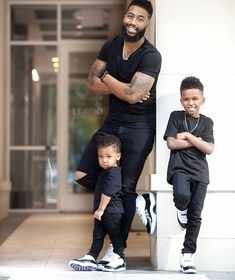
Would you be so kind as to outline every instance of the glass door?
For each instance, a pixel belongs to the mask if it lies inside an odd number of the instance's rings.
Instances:
[[[59,181],[61,185],[59,189],[60,203],[60,210],[69,211],[87,211],[91,210],[92,201],[90,195],[83,191],[81,187],[74,183],[74,172],[84,150],[93,133],[98,129],[102,122],[106,113],[107,104],[107,98],[101,95],[94,94],[87,89],[87,83],[88,71],[104,41],[92,40],[85,40],[73,45],[69,44],[64,44],[61,49],[61,60],[59,74],[61,83],[59,87],[59,118],[58,122],[59,142]]]
[[[54,171],[57,165],[57,99],[57,74],[52,67],[51,60],[57,56],[57,46],[21,46],[17,45],[11,47],[11,62],[12,60],[11,75],[10,118],[11,122],[10,129],[10,176],[12,184],[11,201],[11,209],[56,209],[57,205],[57,177]]]
[[[86,87],[86,81],[89,69],[104,41],[119,34],[122,14],[124,4],[123,0],[113,0],[109,3],[103,0],[67,3],[69,1],[60,1],[56,3],[41,3],[29,0],[24,3],[9,3],[9,11],[10,27],[8,31],[9,39],[9,57],[7,65],[11,71],[7,83],[9,128],[7,134],[8,155],[7,160],[7,175],[12,184],[11,199],[11,209],[52,209],[57,210],[86,211],[89,203],[81,197],[86,196],[73,181],[73,175],[77,164],[86,145],[94,131],[99,127],[104,117],[107,100],[101,96],[89,92]]]

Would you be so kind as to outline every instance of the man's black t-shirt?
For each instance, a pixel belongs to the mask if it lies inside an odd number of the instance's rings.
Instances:
[[[123,202],[122,182],[121,177],[121,167],[115,166],[117,167],[112,167],[106,170],[102,170],[100,173],[95,189],[94,194],[94,211],[98,209],[100,203],[101,195],[103,194],[107,196],[111,197],[111,199],[107,206],[105,210],[105,213],[111,214],[112,213],[124,213]]]
[[[109,94],[109,109],[108,120],[122,122],[126,125],[131,127],[146,128],[155,128],[156,119],[156,85],[161,66],[161,56],[157,49],[145,39],[144,43],[133,53],[131,55],[127,61],[122,58],[122,53],[124,41],[122,37],[115,37],[115,38],[106,42],[99,53],[98,58],[99,59],[107,63],[107,71],[114,77],[120,81],[126,83],[131,83],[132,78],[137,71],[148,75],[154,78],[155,81],[150,91],[150,98],[142,103],[130,104],[117,98],[114,94]]]
[[[189,148],[176,150],[171,150],[167,173],[167,179],[168,183],[172,184],[172,176],[177,172],[186,172],[192,179],[209,184],[209,173],[206,155],[194,147]],[[213,122],[210,118],[200,114],[200,118],[197,126],[197,118],[188,117],[189,125],[188,124],[189,129],[196,126],[195,130],[191,133],[197,137],[201,137],[206,142],[214,143],[213,128]],[[185,122],[185,111],[173,111],[170,116],[164,136],[165,141],[167,137],[172,137],[176,138],[178,133],[188,131]]]

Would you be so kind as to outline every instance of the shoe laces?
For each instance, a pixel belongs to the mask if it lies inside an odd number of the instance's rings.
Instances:
[[[189,253],[184,253],[182,256],[182,260],[184,264],[189,266],[189,265],[193,266],[194,265],[193,262],[193,255]]]

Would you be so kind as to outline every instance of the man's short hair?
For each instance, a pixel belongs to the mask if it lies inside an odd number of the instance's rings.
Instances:
[[[144,9],[148,12],[150,18],[152,17],[153,11],[152,3],[148,0],[132,0],[128,6],[128,10],[130,6],[138,6]]]
[[[204,88],[204,87],[200,80],[197,78],[193,76],[189,76],[182,80],[180,88],[180,92],[184,91],[182,90],[193,89],[198,89],[203,92]]]

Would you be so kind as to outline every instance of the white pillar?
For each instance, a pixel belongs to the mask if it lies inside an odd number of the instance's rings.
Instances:
[[[215,149],[213,154],[207,157],[209,165],[211,182],[209,186],[202,217],[202,225],[198,241],[198,247],[195,256],[195,261],[199,270],[235,270],[235,225],[232,217],[235,210],[235,170],[233,160],[235,156],[235,150],[233,146],[235,135],[234,124],[234,112],[235,96],[234,92],[235,70],[235,19],[234,15],[235,7],[235,1],[226,0],[222,1],[201,0],[197,1],[180,0],[182,1],[160,0],[156,4],[157,12],[156,29],[157,47],[162,55],[162,67],[157,90],[157,124],[156,173],[151,176],[151,189],[157,192],[157,204],[158,226],[157,234],[152,246],[152,260],[157,269],[170,270],[179,270],[179,256],[182,245],[184,234],[177,224],[175,208],[173,204],[171,187],[166,182],[166,174],[169,155],[163,136],[171,110],[181,110],[179,87],[183,78],[190,75],[198,77],[204,85],[206,102],[202,108],[202,113],[214,119],[215,143]]]

